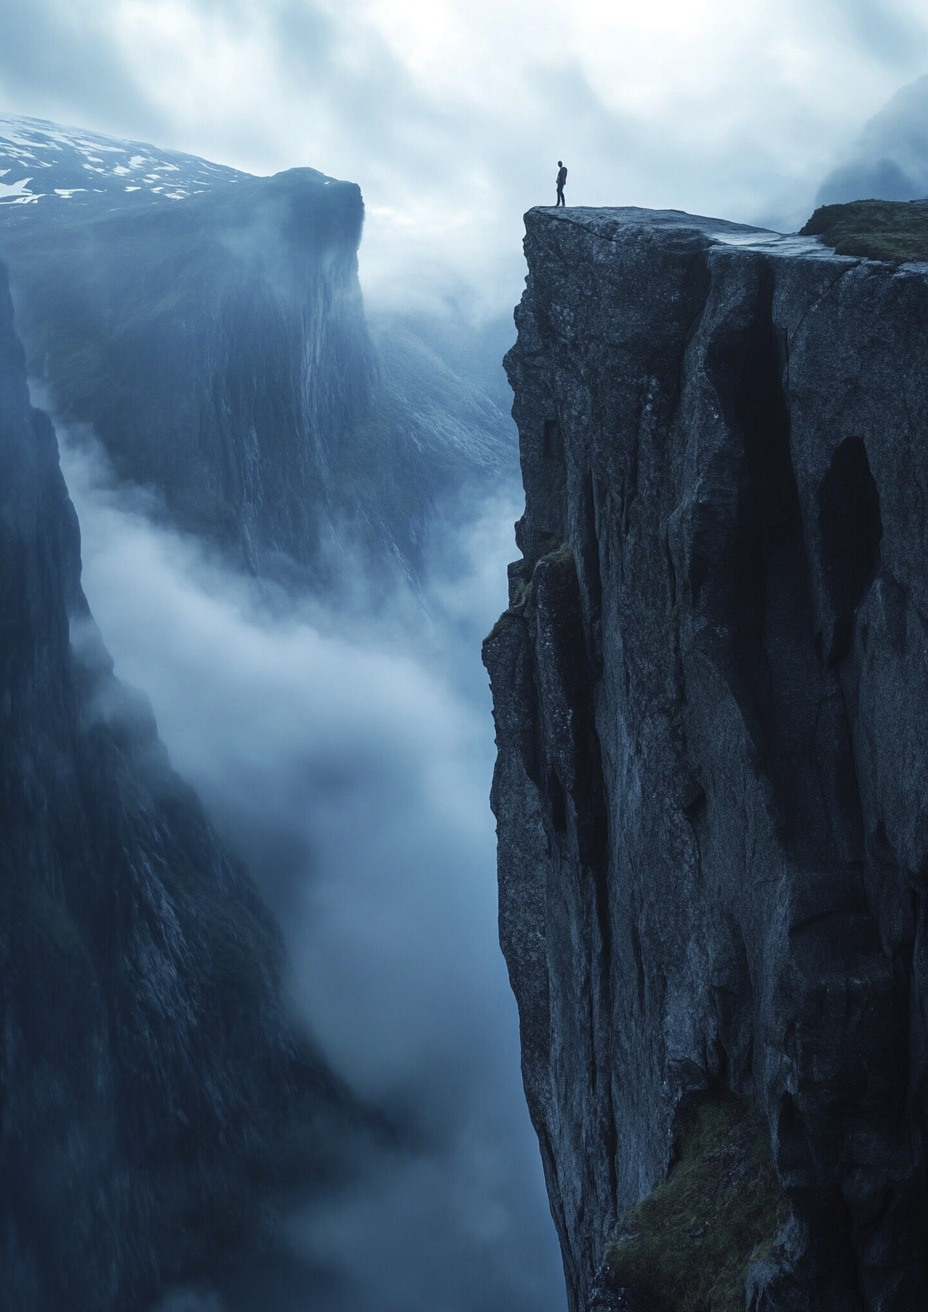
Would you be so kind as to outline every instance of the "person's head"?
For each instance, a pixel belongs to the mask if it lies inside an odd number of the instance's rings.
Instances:
[[[558,167],[563,167],[563,161],[559,160],[558,161]]]

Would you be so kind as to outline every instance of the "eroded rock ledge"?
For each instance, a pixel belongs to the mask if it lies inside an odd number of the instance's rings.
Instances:
[[[608,1243],[622,1217],[667,1177],[679,1107],[700,1090],[729,1090],[768,1118],[775,1167],[792,1215],[770,1257],[746,1273],[752,1308],[884,1312],[927,1307],[925,1155],[928,773],[928,265],[888,265],[835,255],[817,243],[676,213],[577,209],[527,214],[528,281],[507,366],[514,390],[528,508],[516,532],[523,559],[511,568],[511,605],[486,643],[500,750],[492,798],[499,824],[500,933],[521,1015],[524,1079],[564,1253],[571,1308],[590,1307]]]

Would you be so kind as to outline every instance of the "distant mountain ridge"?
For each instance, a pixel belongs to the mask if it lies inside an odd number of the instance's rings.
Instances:
[[[241,568],[301,588],[330,591],[350,577],[418,576],[432,524],[456,509],[465,490],[489,490],[516,471],[515,430],[487,389],[437,357],[423,332],[391,332],[375,347],[365,317],[356,261],[365,212],[359,187],[304,167],[262,179],[171,152],[9,116],[0,119],[0,166],[6,199],[0,199],[0,252],[6,259],[31,377],[44,386],[57,420],[94,430],[122,480],[155,488],[170,520],[220,546]]]
[[[26,205],[43,203],[43,210],[60,209],[66,200],[69,209],[149,204],[160,201],[184,199],[218,184],[248,180],[252,175],[181,152],[159,149],[145,142],[123,141],[78,128],[67,127],[43,120],[0,113],[0,205]]]

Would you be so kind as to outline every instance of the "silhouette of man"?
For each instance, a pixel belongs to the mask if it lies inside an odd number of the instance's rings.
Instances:
[[[560,159],[558,162],[559,169],[556,180],[557,194],[556,207],[567,205],[564,197],[564,186],[566,182],[568,170]]]

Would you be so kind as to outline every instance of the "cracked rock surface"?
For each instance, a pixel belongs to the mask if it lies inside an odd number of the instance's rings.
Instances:
[[[524,1081],[564,1255],[571,1309],[601,1306],[603,1251],[621,1215],[667,1177],[680,1098],[700,1088],[725,1086],[767,1114],[777,1171],[794,1213],[771,1262],[757,1264],[748,1281],[754,1312],[907,1312],[927,1306],[925,1140],[928,1004],[928,265],[890,265],[832,254],[818,243],[668,211],[535,209],[526,216],[527,289],[516,313],[518,340],[508,357],[527,500],[516,538],[524,558],[510,568],[511,604],[486,644],[500,752],[491,796],[499,827],[500,933],[520,1011]]]

